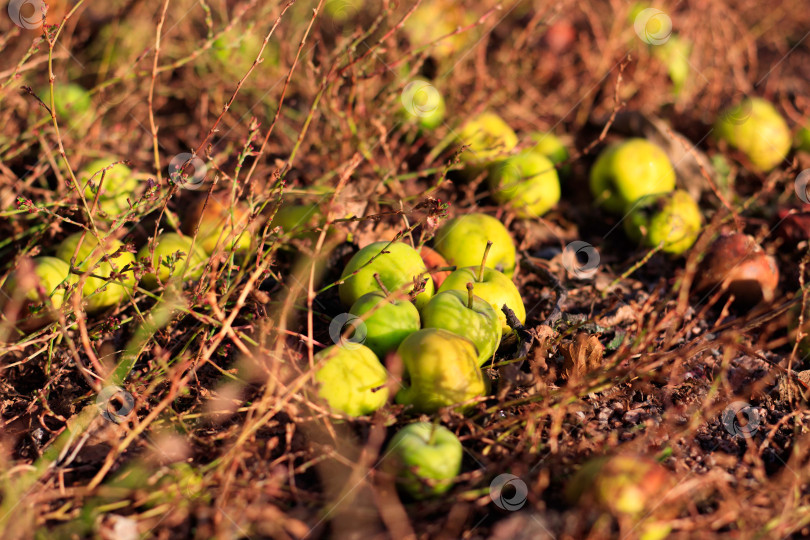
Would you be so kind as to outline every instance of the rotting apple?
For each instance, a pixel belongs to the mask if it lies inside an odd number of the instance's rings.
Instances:
[[[382,291],[375,291],[362,295],[351,307],[348,312],[361,318],[370,313],[364,320],[366,335],[364,343],[369,348],[381,359],[391,350],[395,350],[408,335],[420,329],[420,314],[415,305],[406,299],[392,299],[389,292],[380,284]]]
[[[407,383],[396,395],[397,403],[412,406],[417,412],[432,413],[441,408],[457,405],[459,410],[466,410],[472,405],[469,401],[486,393],[486,387],[482,373],[478,365],[478,351],[471,340],[443,329],[427,328],[413,333],[404,339],[396,351],[403,363]]]
[[[570,156],[568,150],[559,137],[551,132],[535,132],[529,135],[531,139],[536,144],[530,149],[547,157],[555,166],[559,166],[558,170],[560,177],[568,177],[571,173],[571,164],[560,165],[568,160]]]
[[[314,358],[319,365],[314,377],[318,386],[317,395],[328,403],[331,409],[356,417],[369,414],[383,406],[387,402],[389,393],[386,385],[388,376],[384,367],[371,349],[361,344],[354,343],[349,347],[333,345],[317,353]]]
[[[77,179],[84,188],[84,196],[90,208],[100,185],[101,189],[98,199],[98,208],[109,218],[114,218],[129,209],[128,200],[134,202],[136,198],[136,192],[138,188],[138,180],[134,177],[131,169],[120,162],[104,172],[109,166],[118,160],[112,159],[103,159],[93,161],[83,168]],[[101,184],[102,174],[105,180]]]
[[[560,185],[557,172],[552,161],[542,154],[530,149],[491,164],[488,179],[493,198],[500,204],[509,206],[520,218],[533,218],[542,216],[557,204],[560,198]]]
[[[512,277],[516,263],[516,249],[511,236],[506,228],[498,219],[483,213],[472,213],[453,218],[442,225],[434,237],[434,248],[441,253],[450,265],[462,267],[480,264],[482,255],[486,248],[487,242],[492,242],[492,246],[486,260],[486,265],[490,268],[498,269],[508,276]]]
[[[758,171],[768,172],[785,159],[791,147],[792,137],[786,121],[770,102],[761,97],[744,98],[740,103],[729,108],[722,113],[715,124],[715,133],[718,139],[724,141],[744,154]]]
[[[474,286],[472,282],[467,284],[468,291],[467,296],[456,290],[450,290],[437,293],[423,309],[421,313],[423,328],[441,328],[470,339],[477,348],[479,365],[485,364],[493,355],[497,349],[501,339],[503,331],[500,320],[493,308],[488,302],[479,297],[474,295]]]
[[[86,234],[77,253],[77,248],[83,233],[77,232],[64,239],[57,249],[56,256],[68,264],[76,253],[75,266],[81,273],[91,269],[90,275],[86,279],[83,286],[82,292],[88,311],[96,311],[116,305],[126,298],[134,289],[136,281],[133,271],[135,258],[132,253],[122,250],[123,246],[122,242],[114,239],[105,240],[104,251],[109,258],[109,262],[104,260],[102,252],[95,237],[90,234]],[[121,274],[121,278],[111,278],[112,273]],[[119,254],[113,255],[120,250]]]
[[[510,308],[521,323],[525,323],[526,317],[525,307],[520,294],[514,283],[504,274],[496,270],[484,267],[491,244],[487,244],[481,263],[478,267],[469,267],[459,268],[448,276],[438,292],[453,290],[467,292],[467,283],[473,282],[476,294],[491,305],[497,314],[504,333],[512,330],[508,325],[501,306],[506,305]]]
[[[457,436],[444,426],[427,422],[417,422],[404,427],[396,433],[387,446],[383,468],[398,476],[399,485],[414,498],[421,499],[440,495],[446,492],[452,487],[454,478],[460,473],[463,455],[463,447]]]
[[[634,202],[646,195],[671,192],[675,187],[675,173],[667,154],[659,147],[645,139],[633,138],[610,145],[600,154],[590,172],[590,189],[597,203],[612,213],[625,213]]]
[[[247,227],[250,215],[246,206],[238,202],[233,206],[224,203],[219,199],[212,195],[207,202],[202,198],[193,208],[184,224],[184,232],[192,236],[198,224],[197,241],[202,249],[209,255],[213,253],[218,243],[220,250],[232,250],[239,253],[244,253],[250,249],[252,236]]]
[[[467,121],[460,130],[457,137],[458,143],[468,147],[461,155],[462,161],[473,166],[482,165],[487,165],[493,161],[506,155],[518,144],[518,137],[509,125],[499,116],[493,112],[487,111]]]
[[[652,248],[662,245],[662,251],[674,255],[681,255],[693,245],[701,230],[702,218],[698,205],[686,191],[677,190],[671,193],[645,196],[636,203],[624,221],[624,229],[629,238],[646,246]]]
[[[178,277],[182,274],[187,279],[193,280],[198,278],[202,275],[207,259],[206,253],[195,243],[192,249],[192,240],[187,237],[183,237],[176,233],[163,233],[155,241],[154,252],[151,257],[151,266],[157,271],[157,275],[150,272],[145,273],[142,278],[142,283],[149,288],[153,288],[158,284],[157,277],[163,284],[171,278]],[[150,258],[151,241],[141,248],[137,255],[138,260],[145,259],[149,262]]]
[[[379,274],[380,279],[386,288],[393,292],[397,292],[403,289],[407,291],[413,290],[414,280],[424,282],[424,290],[416,295],[415,301],[417,309],[423,307],[434,294],[434,286],[423,260],[415,249],[402,242],[379,241],[368,245],[358,251],[350,260],[342,273],[339,289],[340,298],[344,305],[350,306],[366,293],[381,290],[374,274]]]

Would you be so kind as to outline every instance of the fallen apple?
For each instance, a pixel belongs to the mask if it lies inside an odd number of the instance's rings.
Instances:
[[[437,293],[423,309],[421,313],[423,328],[441,328],[470,339],[476,346],[478,353],[478,362],[481,366],[490,359],[498,348],[502,335],[502,329],[501,322],[493,308],[488,302],[474,295],[474,286],[471,282],[467,284],[468,291],[467,296],[456,290],[451,290]]]
[[[80,249],[76,251],[83,233],[79,232],[69,236],[59,245],[56,255],[59,259],[69,263],[76,253],[75,266],[81,273],[91,269],[90,275],[85,280],[82,292],[88,311],[96,311],[116,305],[129,296],[134,289],[136,282],[133,270],[135,263],[135,256],[126,250],[114,255],[124,246],[120,241],[113,239],[106,240],[104,244],[104,252],[109,258],[109,262],[104,260],[102,252],[95,237],[90,234],[85,234]],[[120,278],[110,278],[114,274],[121,274]]]
[[[791,147],[792,137],[786,121],[773,105],[764,98],[745,98],[742,102],[731,107],[722,113],[715,124],[715,136],[744,153],[756,169],[763,172],[769,171],[784,160]]]
[[[446,492],[452,487],[454,478],[460,473],[463,455],[462,443],[452,432],[443,426],[424,422],[417,422],[406,426],[397,432],[387,446],[383,468],[397,476],[400,486],[417,500],[440,495]]]
[[[185,221],[183,229],[186,234],[192,236],[198,224],[197,241],[202,249],[211,255],[219,244],[219,250],[232,250],[236,252],[243,253],[250,250],[252,234],[246,229],[249,219],[249,212],[244,204],[238,203],[233,206],[224,203],[212,195],[208,200],[202,199],[195,205]]]
[[[381,359],[390,351],[395,350],[408,335],[420,329],[420,314],[415,305],[406,299],[390,299],[388,290],[374,291],[361,296],[351,307],[349,313],[364,318],[366,333],[364,344],[368,347]]]
[[[466,122],[461,128],[457,137],[458,143],[468,147],[460,156],[463,162],[473,165],[487,165],[493,161],[507,155],[518,143],[517,135],[507,123],[496,114],[492,112],[485,112]]]
[[[443,224],[434,237],[434,248],[441,253],[450,265],[461,267],[479,265],[488,241],[493,243],[485,264],[490,268],[499,269],[510,278],[514,272],[516,261],[516,249],[511,236],[506,228],[500,221],[493,217],[482,213],[473,213],[456,217]]]
[[[571,175],[571,164],[559,165],[569,160],[569,152],[561,140],[553,132],[534,132],[529,136],[536,144],[530,149],[545,156],[556,166],[560,166],[558,170],[560,177],[567,177]]]
[[[467,283],[473,282],[476,294],[491,305],[497,314],[504,332],[511,332],[502,309],[503,304],[508,306],[514,313],[517,318],[521,323],[525,323],[526,317],[525,307],[520,294],[514,283],[505,275],[499,271],[483,266],[487,259],[489,244],[479,267],[469,267],[459,268],[448,276],[438,292],[453,290],[467,292]]]
[[[446,110],[445,100],[439,91],[428,81],[417,79],[408,83],[404,88],[401,95],[402,115],[407,119],[416,123],[424,129],[431,130],[442,124]]]
[[[187,237],[182,237],[176,233],[164,233],[157,238],[155,243],[154,252],[150,257],[151,242],[142,247],[137,256],[137,260],[147,260],[156,271],[157,275],[150,272],[145,273],[142,278],[142,283],[150,289],[158,285],[158,276],[161,283],[166,283],[169,279],[183,277],[190,280],[197,279],[201,276],[208,258],[205,252],[195,243],[192,249],[192,240]]]
[[[678,190],[671,193],[645,196],[636,202],[624,222],[624,229],[629,238],[646,246],[652,248],[662,245],[662,251],[674,255],[681,255],[693,245],[699,234],[702,224],[702,217],[698,205],[686,191]]]
[[[810,153],[810,128],[807,127],[803,127],[798,130],[795,143],[797,148],[803,152]]]
[[[560,196],[560,185],[557,172],[552,161],[545,156],[532,150],[527,150],[499,161],[491,165],[488,179],[493,198],[500,204],[510,207],[520,218],[533,218],[542,216],[558,203]]]
[[[76,130],[89,125],[92,120],[92,99],[89,92],[83,87],[74,83],[55,83],[53,92],[54,104],[54,111],[58,121],[66,121],[71,128]],[[50,87],[44,87],[37,93],[39,98],[50,107]]]
[[[482,373],[478,365],[478,352],[472,341],[446,330],[434,328],[427,328],[413,333],[404,339],[396,351],[403,362],[406,381],[396,396],[397,403],[412,406],[417,412],[432,413],[441,408],[457,405],[460,410],[468,409],[472,404],[467,402],[486,393],[486,388]]]
[[[37,257],[32,259],[34,271],[37,279],[37,284],[27,290],[25,298],[35,306],[42,305],[41,292],[45,297],[50,299],[52,306],[57,309],[63,305],[65,298],[65,287],[76,283],[78,279],[76,275],[70,273],[70,266],[59,258],[51,257]],[[21,282],[12,275],[9,281],[8,288],[13,291]],[[24,281],[31,283],[29,279]]]
[[[98,198],[98,208],[109,218],[115,218],[129,209],[128,199],[133,202],[137,199],[138,180],[134,177],[131,169],[124,164],[118,163],[108,170],[103,171],[118,160],[112,159],[94,160],[83,168],[78,177],[80,185],[84,186],[84,194],[88,207],[92,207],[96,193],[100,186],[101,191]]]
[[[645,139],[635,138],[610,145],[600,154],[591,170],[590,177],[590,188],[596,202],[612,213],[626,213],[634,202],[646,195],[671,192],[675,187],[675,172],[669,159],[663,150]]]
[[[333,345],[317,353],[314,358],[319,367],[314,376],[318,386],[317,395],[328,403],[331,409],[356,417],[369,414],[385,405],[388,399],[389,392],[386,386],[387,372],[372,350],[361,344],[352,344],[351,348]]]
[[[424,282],[424,291],[418,293],[415,299],[416,307],[420,308],[427,304],[434,292],[434,286],[422,259],[417,251],[406,243],[381,241],[368,245],[360,250],[352,257],[342,273],[339,289],[340,298],[344,305],[350,306],[365,294],[381,289],[374,276],[378,274],[385,287],[393,292],[414,290],[414,280]]]
[[[457,29],[475,23],[475,16],[469,11],[451,1],[435,0],[428,3],[423,3],[404,21],[403,30],[412,46],[418,48],[430,46],[430,53],[442,61],[467,48],[473,38],[473,32],[466,32],[456,33]]]

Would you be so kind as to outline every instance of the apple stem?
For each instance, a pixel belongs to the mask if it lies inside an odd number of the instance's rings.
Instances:
[[[483,281],[483,275],[485,267],[486,260],[491,247],[492,247],[493,243],[492,241],[488,241],[484,252],[479,270],[478,275],[478,280],[479,282]]]
[[[381,278],[379,273],[374,273],[373,276],[381,289],[386,296],[390,295],[389,291],[385,286]]]
[[[472,309],[473,305],[473,287],[474,287],[472,282],[467,282],[466,286],[468,293],[468,301],[467,305],[468,309]]]

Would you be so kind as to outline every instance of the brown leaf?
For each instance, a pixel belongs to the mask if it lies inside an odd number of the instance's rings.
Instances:
[[[599,368],[603,364],[604,348],[596,336],[585,333],[580,333],[575,336],[573,343],[562,345],[560,349],[564,359],[563,374],[563,378],[569,381],[581,380],[586,374]]]

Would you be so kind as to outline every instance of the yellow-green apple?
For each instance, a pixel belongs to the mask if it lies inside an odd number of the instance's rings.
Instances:
[[[662,251],[674,255],[681,255],[693,245],[699,234],[702,224],[702,216],[696,202],[686,191],[677,190],[671,193],[645,196],[636,203],[624,222],[624,229],[629,238],[651,248],[662,245]]]
[[[456,289],[437,293],[423,309],[421,313],[423,328],[441,328],[452,332],[471,340],[477,348],[479,365],[486,363],[493,355],[497,349],[502,336],[502,329],[501,322],[493,308],[490,304],[474,294],[474,287],[471,282],[467,284],[468,291],[466,295]]]
[[[796,147],[800,150],[804,152],[810,153],[810,128],[806,127],[803,127],[798,130],[796,138]]]
[[[53,257],[38,257],[20,261],[20,266],[9,277],[0,293],[0,308],[7,319],[12,321],[15,327],[24,332],[31,332],[57,319],[56,309],[61,308],[65,301],[66,287],[76,283],[78,277],[70,272],[69,265],[60,259]],[[11,298],[16,298],[22,302],[18,310],[6,311],[9,306],[13,305]]]
[[[405,338],[397,349],[397,353],[402,360],[407,384],[396,394],[396,401],[401,404],[410,405],[418,412],[431,413],[441,408],[457,405],[460,410],[468,409],[472,404],[467,402],[486,393],[486,388],[482,373],[478,364],[478,351],[471,340],[443,329],[429,328],[417,331]]]
[[[529,136],[536,144],[530,148],[532,150],[546,156],[556,166],[569,160],[569,152],[561,140],[553,132],[534,132]],[[558,168],[561,177],[566,177],[571,175],[571,164],[565,164]]]
[[[116,305],[131,295],[137,280],[133,272],[135,258],[133,254],[122,249],[124,245],[120,241],[113,239],[104,240],[103,251],[94,236],[86,233],[77,253],[77,248],[83,233],[79,232],[69,236],[59,245],[56,255],[59,259],[69,263],[75,254],[75,267],[82,273],[90,269],[90,275],[86,278],[82,291],[88,311],[95,311]],[[109,260],[104,260],[105,253]],[[115,273],[117,277],[110,277]]]
[[[83,168],[78,177],[80,185],[84,186],[84,195],[90,208],[100,185],[101,190],[98,200],[98,208],[111,219],[116,217],[129,209],[127,199],[133,202],[137,199],[138,180],[134,177],[131,169],[122,163],[118,163],[108,170],[103,171],[118,159],[103,159],[93,161]],[[102,185],[102,173],[105,177]]]
[[[315,355],[314,359],[320,366],[315,373],[315,379],[318,386],[317,395],[328,403],[331,409],[356,417],[368,414],[382,407],[388,399],[387,372],[372,350],[361,344],[354,343],[349,347],[334,345],[326,348]]]
[[[715,134],[718,139],[724,141],[744,154],[757,170],[767,172],[783,161],[791,148],[792,137],[786,121],[773,105],[765,99],[754,97],[745,99],[723,112],[715,124]]]
[[[414,289],[414,280],[425,282],[424,290],[415,297],[416,308],[420,308],[427,303],[434,293],[434,286],[423,260],[417,251],[406,243],[381,241],[368,245],[357,252],[349,261],[342,274],[339,289],[340,298],[344,305],[350,306],[363,295],[373,291],[381,290],[374,274],[379,274],[380,280],[387,289],[395,293],[401,290],[408,292]]]
[[[406,426],[396,433],[387,446],[384,463],[384,469],[397,475],[400,486],[417,500],[439,495],[446,492],[452,487],[454,478],[459,474],[462,465],[463,449],[461,443],[454,433],[441,425],[424,422],[417,422]]]
[[[202,249],[211,255],[219,244],[219,250],[232,250],[238,252],[245,252],[249,250],[251,245],[251,232],[246,228],[250,217],[247,207],[242,203],[238,202],[233,206],[224,202],[213,195],[206,201],[202,199],[195,205],[184,223],[184,232],[191,237],[198,224],[197,241]]]
[[[33,267],[36,278],[36,284],[29,279],[21,280],[14,275],[9,279],[10,291],[21,285],[21,281],[33,286],[26,288],[26,299],[34,305],[42,305],[40,292],[49,299],[54,308],[60,308],[65,301],[65,286],[75,284],[78,279],[76,275],[70,273],[70,266],[59,258],[43,256],[32,259]]]
[[[466,122],[459,131],[457,138],[458,143],[469,147],[460,155],[463,162],[473,165],[486,165],[508,154],[518,143],[517,136],[510,126],[499,116],[492,112],[485,112]]]
[[[445,59],[465,49],[473,38],[473,31],[456,33],[457,29],[473,24],[475,20],[474,14],[452,1],[442,0],[434,0],[427,3],[422,3],[408,18],[403,25],[403,29],[411,45],[415,48],[430,46],[431,53],[441,60]]]
[[[667,154],[659,147],[645,139],[635,138],[609,145],[599,156],[590,172],[590,188],[595,200],[607,210],[614,213],[625,213],[635,201],[646,195],[671,192],[675,187],[675,173]]]
[[[560,196],[560,185],[558,175],[554,165],[546,156],[532,150],[527,150],[491,164],[488,179],[493,198],[500,204],[509,206],[521,218],[541,217],[558,203]]]
[[[404,88],[401,95],[402,113],[405,118],[416,123],[424,129],[431,130],[442,124],[446,110],[446,105],[443,97],[433,84],[420,78],[408,83]]]
[[[373,291],[362,296],[350,307],[350,313],[364,319],[366,334],[364,344],[368,347],[380,358],[384,358],[389,351],[395,350],[408,335],[420,329],[420,314],[415,305],[406,299],[392,299],[387,290],[383,291]]]
[[[76,130],[89,125],[92,120],[92,100],[89,92],[81,86],[74,83],[54,83],[54,112],[60,122],[67,122],[68,126]],[[44,103],[50,107],[50,87],[45,87],[38,92],[38,96]]]
[[[195,243],[192,249],[192,240],[188,237],[182,237],[176,233],[163,233],[155,241],[154,253],[150,257],[151,241],[142,247],[137,256],[138,260],[147,260],[158,274],[148,272],[142,276],[142,283],[149,288],[157,286],[157,277],[162,284],[174,277],[184,276],[185,279],[195,280],[202,275],[207,259],[206,253]]]
[[[459,216],[448,221],[437,231],[434,240],[434,247],[447,261],[451,265],[462,267],[480,264],[482,256],[486,248],[487,242],[493,242],[486,261],[486,265],[491,268],[499,269],[509,277],[514,273],[516,261],[516,251],[514,243],[507,229],[500,221],[493,217],[482,213],[473,213]]]

